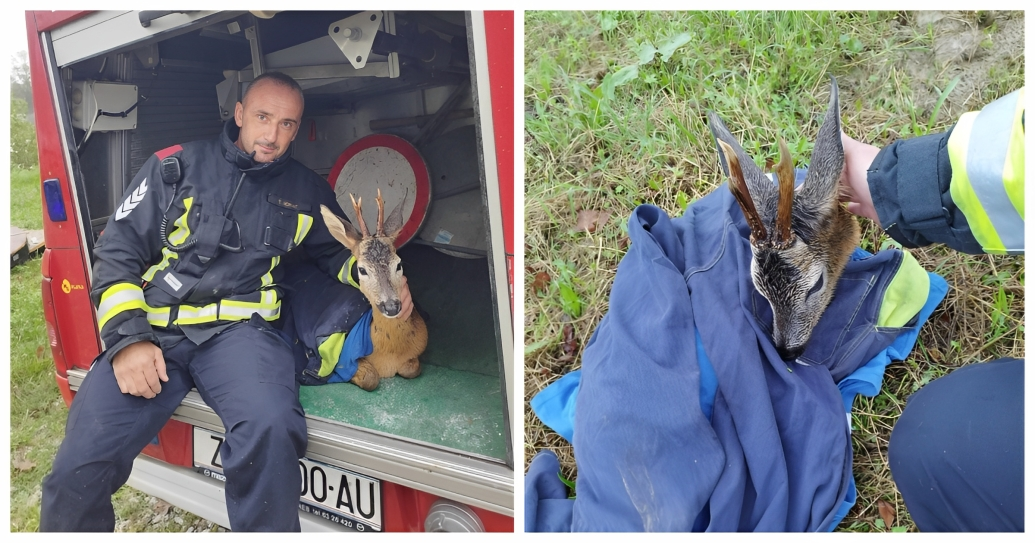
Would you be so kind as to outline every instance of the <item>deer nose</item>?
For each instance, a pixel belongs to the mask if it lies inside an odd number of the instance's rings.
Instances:
[[[378,304],[378,308],[383,315],[390,318],[394,317],[398,315],[401,309],[401,301],[397,300],[386,302],[381,302]]]
[[[792,361],[798,358],[802,354],[804,350],[804,346],[800,346],[791,348],[788,348],[784,346],[777,346],[777,350],[779,354],[784,361]]]

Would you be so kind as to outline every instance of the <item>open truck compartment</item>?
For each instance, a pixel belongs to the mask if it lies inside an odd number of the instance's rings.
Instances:
[[[379,164],[376,155],[350,170],[354,144],[373,134],[390,134],[412,144],[427,167],[426,204],[412,203],[406,208],[415,228],[411,241],[399,250],[415,303],[426,312],[429,338],[419,378],[382,380],[378,389],[369,393],[348,382],[301,388],[300,398],[310,425],[310,458],[513,516],[513,458],[509,420],[513,407],[508,392],[513,340],[500,202],[485,64],[484,25],[479,15],[462,12],[97,12],[52,30],[49,54],[57,67],[55,102],[66,109],[65,139],[73,154],[71,196],[79,209],[84,259],[88,269],[93,245],[143,162],[156,151],[188,141],[216,137],[251,80],[261,71],[281,71],[295,78],[304,89],[305,109],[292,156],[335,185],[339,204],[355,222],[343,182],[369,199],[398,172]],[[192,392],[173,418],[206,430],[222,431],[218,417]],[[70,360],[66,378],[74,391],[89,362]],[[393,473],[392,462],[407,466],[401,474]]]

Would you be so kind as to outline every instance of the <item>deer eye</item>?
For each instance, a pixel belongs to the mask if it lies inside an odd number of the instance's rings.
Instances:
[[[397,264],[396,271],[401,272],[402,270],[402,266],[401,262]]]
[[[823,273],[819,278],[815,284],[810,290],[807,295],[807,297],[811,297],[814,294],[820,291],[823,287],[825,282]]]
[[[361,266],[357,268],[359,269],[358,270],[360,275],[365,276],[367,275],[367,272],[365,268]]]

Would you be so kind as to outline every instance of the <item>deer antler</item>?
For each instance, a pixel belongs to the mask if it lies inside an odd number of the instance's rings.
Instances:
[[[729,167],[730,189],[741,208],[751,230],[751,244],[763,243],[767,238],[768,234],[759,216],[744,180],[739,158],[731,146],[721,140],[717,140]]]
[[[384,217],[384,202],[382,198],[380,188],[377,188],[377,196],[376,200],[378,208],[378,215],[376,237],[383,237],[384,235],[383,225]]]
[[[792,241],[791,224],[791,219],[794,194],[794,174],[793,161],[782,137],[779,141],[780,160],[775,169],[779,184],[779,194],[776,225],[777,229],[777,243],[781,249],[790,245]]]
[[[369,237],[369,232],[365,223],[361,209],[362,198],[361,197],[357,200],[350,192],[350,197],[357,217],[357,221],[360,227],[361,234],[365,237]]]

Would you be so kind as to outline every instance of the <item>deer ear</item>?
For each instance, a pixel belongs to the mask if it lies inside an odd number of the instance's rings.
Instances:
[[[812,153],[810,164],[801,194],[814,206],[824,207],[837,199],[838,188],[844,165],[844,152],[841,140],[841,128],[839,114],[839,96],[836,80],[831,76],[830,98],[823,122],[819,130]]]
[[[403,225],[403,220],[402,216],[407,194],[404,194],[404,198],[400,201],[384,221],[383,226],[384,236],[394,239],[402,229]]]
[[[709,128],[716,142],[716,148],[722,170],[728,178],[732,176],[729,160],[734,156],[738,159],[741,176],[753,196],[760,202],[765,201],[770,198],[776,199],[776,189],[763,172],[754,162],[721,120],[714,112],[709,111],[707,115]],[[723,150],[719,142],[725,143],[732,151],[732,153]]]
[[[361,235],[351,223],[338,217],[324,205],[320,206],[322,216],[327,227],[332,236],[348,248],[354,253],[357,246],[362,239]]]

